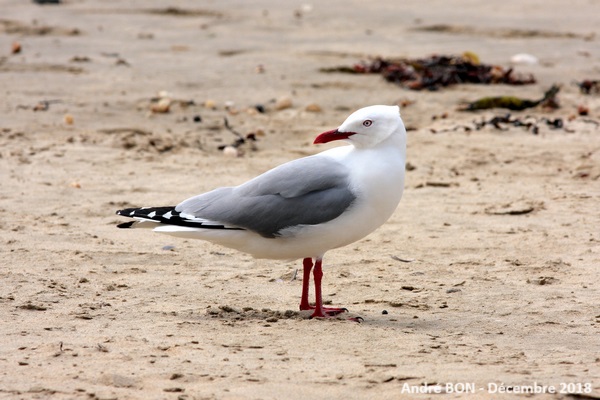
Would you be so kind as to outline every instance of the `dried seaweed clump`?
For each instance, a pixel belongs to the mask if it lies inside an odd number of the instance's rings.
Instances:
[[[387,59],[379,57],[369,62],[361,62],[351,67],[338,67],[321,69],[322,72],[369,73],[379,73],[388,81],[413,90],[436,90],[442,87],[463,83],[482,84],[499,84],[522,85],[536,83],[535,78],[531,75],[523,76],[515,74],[512,68],[506,69],[496,65],[489,65],[480,63],[477,56],[472,53],[468,52],[461,56],[433,55],[427,58],[411,59]]]
[[[580,82],[574,82],[580,89],[581,93],[587,95],[594,93],[599,94],[600,92],[600,80],[592,80],[586,79]]]
[[[549,90],[545,92],[542,98],[535,100],[524,99],[513,96],[499,96],[485,97],[477,100],[466,105],[462,108],[459,109],[462,111],[473,111],[497,108],[503,108],[511,110],[522,110],[535,107],[541,104],[551,109],[559,108],[557,97],[560,87],[559,85],[553,85]]]

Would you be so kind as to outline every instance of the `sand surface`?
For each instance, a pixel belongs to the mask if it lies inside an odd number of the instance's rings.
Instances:
[[[475,384],[476,394],[422,394],[411,398],[499,398],[488,388],[548,385],[564,393],[536,393],[535,399],[600,398],[600,127],[600,94],[583,95],[571,82],[600,78],[599,1],[482,1],[333,1],[309,3],[285,1],[112,1],[66,0],[62,4],[41,6],[25,0],[0,0],[0,399],[410,399],[405,390],[423,385]],[[329,148],[310,144],[317,133],[337,127],[351,111],[367,105],[403,103],[402,114],[409,131],[407,185],[400,206],[389,222],[364,240],[325,255],[324,298],[365,318],[361,324],[343,320],[311,320],[296,312],[300,294],[299,262],[259,260],[207,243],[172,238],[147,231],[118,230],[115,210],[126,206],[169,205],[218,186],[238,184],[280,163]],[[319,68],[350,65],[369,56],[424,57],[433,53],[458,54],[474,51],[483,62],[509,67],[512,55],[526,52],[538,58],[538,64],[516,66],[517,72],[534,74],[539,82],[530,86],[460,85],[437,91],[408,91],[372,75],[325,74]],[[541,122],[537,136],[522,128],[466,130],[451,128],[506,113],[503,109],[470,113],[456,111],[460,104],[484,96],[506,94],[536,99],[554,83],[562,84],[559,110],[531,109],[513,115],[564,119],[566,129],[552,129]],[[224,127],[224,116],[240,134],[258,133],[256,146],[242,145],[237,158],[226,155],[217,147],[233,143],[237,137]],[[154,113],[160,96],[172,99],[168,113]],[[588,117],[576,116],[580,105],[590,108]],[[277,110],[287,98],[292,107]],[[500,398],[524,398],[505,393]],[[255,112],[259,103],[267,112]]]

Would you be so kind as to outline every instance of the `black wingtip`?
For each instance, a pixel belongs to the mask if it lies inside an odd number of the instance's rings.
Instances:
[[[136,221],[132,221],[123,223],[117,225],[117,228],[124,229],[131,228],[134,223],[136,223]]]
[[[144,208],[128,208],[124,209],[121,209],[116,211],[116,214],[128,217],[132,216],[133,214],[141,210],[144,210]]]

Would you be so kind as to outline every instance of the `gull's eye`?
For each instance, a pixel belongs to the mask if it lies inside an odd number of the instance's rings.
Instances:
[[[364,121],[363,122],[363,126],[368,127],[370,127],[372,124],[373,123],[372,120],[368,120],[368,119]]]

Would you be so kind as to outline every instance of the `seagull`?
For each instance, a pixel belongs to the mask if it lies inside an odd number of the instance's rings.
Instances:
[[[175,206],[131,208],[120,210],[116,214],[135,220],[119,224],[118,228],[151,228],[156,232],[184,238],[200,239],[250,254],[256,258],[290,260],[303,259],[303,277],[300,310],[312,310],[311,318],[323,318],[338,315],[348,309],[323,306],[321,285],[323,276],[322,261],[327,251],[348,245],[363,238],[386,222],[398,206],[404,190],[406,154],[406,132],[398,106],[374,105],[354,111],[338,128],[324,132],[316,137],[313,144],[320,144],[341,140],[348,144],[285,163],[235,187],[222,187],[187,199]],[[309,301],[309,291],[311,270],[313,274],[315,293],[314,307]]]

